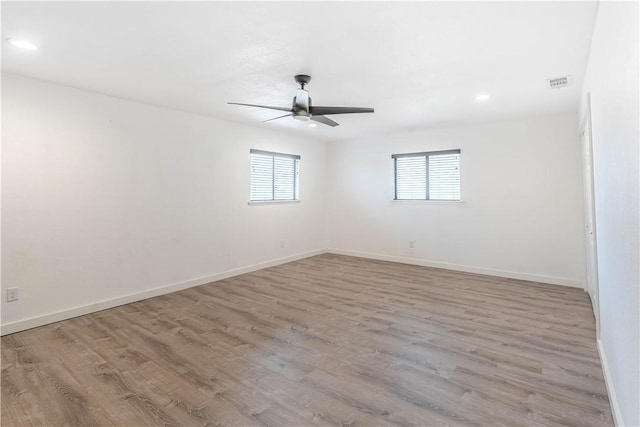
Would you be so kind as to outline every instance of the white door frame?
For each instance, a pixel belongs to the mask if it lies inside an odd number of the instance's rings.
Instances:
[[[594,185],[593,152],[591,109],[590,93],[587,93],[586,102],[586,108],[581,122],[579,135],[581,139],[583,179],[584,203],[585,235],[586,259],[586,290],[589,294],[591,299],[596,323],[596,333],[598,340],[600,337],[600,305],[597,254],[597,240],[595,214],[595,196]]]

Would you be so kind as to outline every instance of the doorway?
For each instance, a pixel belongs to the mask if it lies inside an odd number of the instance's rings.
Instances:
[[[597,240],[595,216],[594,178],[593,161],[592,127],[590,94],[587,94],[587,99],[586,108],[580,129],[582,154],[585,228],[586,258],[586,272],[587,274],[586,289],[591,299],[596,323],[596,333],[598,340],[600,337],[599,292],[597,258]]]

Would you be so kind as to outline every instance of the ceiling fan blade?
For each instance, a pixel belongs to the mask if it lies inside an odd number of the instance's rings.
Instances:
[[[311,117],[311,120],[327,125],[333,127],[339,126],[340,125],[336,122],[324,116],[319,115],[315,115]]]
[[[326,115],[339,114],[362,113],[373,113],[375,109],[371,108],[351,107],[336,107],[314,106],[310,106],[310,113],[314,115]]]
[[[248,106],[262,108],[271,109],[275,110],[291,112],[293,110],[290,108],[283,107],[267,106],[253,104],[237,103],[232,102],[228,102],[228,104],[235,105]]]
[[[264,123],[279,119],[286,117],[291,117],[291,114],[288,114],[281,116],[270,119],[263,121],[263,123]]]

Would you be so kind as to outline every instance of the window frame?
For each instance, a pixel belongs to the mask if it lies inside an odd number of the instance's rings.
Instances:
[[[249,165],[249,205],[272,204],[300,203],[300,184],[299,180],[300,176],[300,155],[277,152],[250,148]],[[254,154],[272,157],[272,188],[271,193],[272,199],[258,200],[252,200],[252,177],[253,173],[252,168],[252,155]],[[294,172],[293,176],[294,186],[293,199],[276,199],[275,172],[275,166],[274,162],[276,157],[285,158],[294,160]]]
[[[457,204],[463,202],[462,195],[462,173],[461,169],[462,157],[462,149],[449,149],[443,150],[395,154],[390,155],[393,161],[393,193],[392,202],[405,203],[424,203],[449,204]],[[460,175],[458,184],[460,195],[460,199],[449,199],[445,200],[439,199],[433,199],[427,198],[429,194],[429,166],[428,159],[430,156],[445,155],[447,154],[459,154],[460,156],[458,166]],[[425,198],[415,199],[397,199],[397,192],[397,158],[406,158],[408,157],[425,157],[426,167],[426,187]]]

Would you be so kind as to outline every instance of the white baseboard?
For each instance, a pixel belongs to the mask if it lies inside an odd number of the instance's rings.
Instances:
[[[603,371],[607,391],[615,426],[621,427],[625,425],[622,418],[617,398],[613,384],[608,361],[601,339],[597,339],[597,346]]]
[[[219,273],[149,290],[72,308],[9,323],[0,325],[0,335],[5,335],[64,320],[134,302],[197,286],[235,276],[274,266],[326,253],[325,248],[272,260]]]
[[[379,254],[332,248],[327,249],[328,253],[395,262],[421,266],[423,266],[472,273],[516,279],[544,283],[574,287],[584,289],[584,285],[582,281],[570,279],[516,272],[480,267],[441,262],[414,258],[410,258]]]

